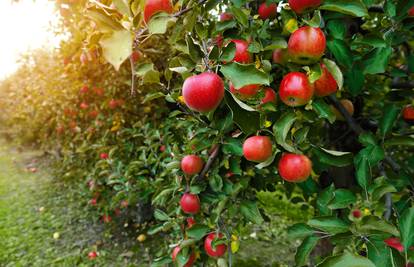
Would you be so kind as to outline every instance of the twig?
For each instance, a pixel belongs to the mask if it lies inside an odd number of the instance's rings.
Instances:
[[[408,82],[392,82],[391,84],[391,88],[398,89],[414,89],[414,81],[410,81]]]
[[[212,151],[203,169],[199,175],[197,176],[195,180],[198,181],[203,180],[209,170],[217,157],[219,155],[220,145],[221,144],[215,144],[212,149]]]
[[[188,12],[194,8],[194,6],[190,7],[188,7],[184,9],[181,10],[173,15],[173,17],[178,17]],[[200,5],[206,2],[208,0],[200,0],[197,5]]]
[[[131,75],[131,95],[134,96],[135,96],[135,70],[134,61],[132,56],[130,56]]]
[[[386,209],[383,216],[386,221],[389,221],[390,218],[392,213],[392,207],[393,203],[392,202],[392,198],[391,193],[386,193],[385,198],[385,209]],[[380,174],[386,179],[388,179],[385,169],[382,163],[380,163],[379,166],[380,170]]]
[[[209,65],[209,57],[208,53],[207,44],[205,40],[202,40],[202,45],[204,52],[203,50],[204,55],[203,60],[206,68],[210,71],[211,71],[211,69]]]
[[[223,221],[221,217],[220,217],[218,221],[220,228],[222,228],[223,229],[227,239],[231,242],[231,236],[231,235]],[[232,256],[231,243],[227,246],[228,250],[228,261],[229,267],[232,267]]]

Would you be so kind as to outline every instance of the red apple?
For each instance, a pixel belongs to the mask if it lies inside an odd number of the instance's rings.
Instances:
[[[88,115],[89,115],[89,117],[94,119],[95,118],[99,115],[99,111],[95,110],[91,110],[93,111],[90,111]]]
[[[97,204],[97,199],[96,198],[92,198],[89,202],[91,206],[96,206]]]
[[[202,169],[204,164],[203,159],[196,155],[186,155],[181,161],[181,168],[184,173],[188,175],[193,175],[199,173]]]
[[[88,253],[88,257],[90,260],[94,260],[98,255],[97,256],[97,252],[93,251],[92,251]]]
[[[100,155],[100,159],[108,159],[109,158],[109,154],[107,153],[101,153]]]
[[[59,125],[58,127],[57,125],[56,132],[58,135],[62,135],[64,133],[65,129],[63,125]]]
[[[224,39],[222,35],[220,34],[216,36],[214,40],[215,44],[220,48],[224,45],[223,44]]]
[[[233,15],[231,13],[227,12],[224,12],[220,14],[219,19],[220,22],[228,21],[233,19]]]
[[[275,49],[273,52],[272,56],[273,62],[274,63],[282,65],[286,63],[288,61],[288,57],[287,50],[285,49]]]
[[[224,84],[221,78],[217,74],[210,72],[207,72],[192,76],[186,79],[183,85],[182,93],[186,104],[190,109],[201,112],[209,112],[215,109],[220,103],[224,96]]]
[[[223,244],[215,245],[217,246],[213,247],[213,242],[216,238],[217,240],[217,236],[216,233],[210,233],[205,239],[204,244],[204,248],[206,253],[211,257],[217,258],[220,257],[225,254],[225,253],[227,249],[227,245]],[[218,236],[221,240],[222,236],[223,238],[223,234],[219,233]]]
[[[322,1],[323,0],[289,0],[289,5],[294,12],[298,14],[301,14],[309,11],[321,5]]]
[[[141,55],[139,51],[133,51],[131,55],[131,58],[134,63],[138,62],[141,57]]]
[[[121,208],[127,208],[129,204],[130,203],[126,200],[122,200],[120,204]]]
[[[352,212],[353,217],[358,219],[359,218],[363,215],[362,214],[360,210],[358,209],[354,210]]]
[[[161,145],[159,149],[161,151],[159,152],[164,152],[166,150],[166,146],[165,145]]]
[[[400,239],[396,237],[391,237],[383,241],[388,245],[388,246],[393,248],[399,251],[399,252],[403,252],[404,250],[404,248],[400,241]]]
[[[103,88],[93,88],[93,92],[98,96],[104,96],[105,92]]]
[[[280,98],[286,105],[294,107],[301,106],[305,105],[312,99],[314,91],[314,86],[309,82],[308,78],[304,73],[296,72],[292,72],[286,75],[285,75],[280,85],[279,94]]]
[[[250,161],[257,162],[263,162],[270,158],[272,155],[272,143],[269,137],[267,136],[253,136],[246,139],[243,145],[243,154],[246,159]]]
[[[262,100],[261,101],[261,105],[271,102],[269,103],[276,103],[277,99],[276,96],[276,92],[271,88],[265,88],[264,90],[265,94]]]
[[[118,105],[118,101],[114,99],[111,99],[108,104],[109,108],[112,109],[116,109]]]
[[[82,102],[79,107],[81,108],[79,109],[85,110],[89,108],[89,107],[88,103],[84,102]]]
[[[290,37],[288,43],[288,52],[291,59],[293,61],[300,64],[308,64],[313,63],[317,61],[321,58],[325,51],[326,47],[326,40],[325,36],[323,32],[320,28],[316,28],[308,26],[304,26],[296,30]]]
[[[350,100],[346,99],[341,99],[340,102],[351,116],[353,116],[354,112],[354,106],[352,102]],[[336,117],[337,120],[341,121],[345,121],[345,119],[341,113],[333,106],[331,106],[332,111],[335,113]]]
[[[410,8],[408,12],[408,15],[412,17],[414,17],[414,6]]]
[[[410,123],[414,123],[414,107],[410,105],[408,106],[406,106],[403,110],[403,118],[406,122]]]
[[[283,179],[287,181],[296,183],[305,181],[309,177],[311,173],[312,168],[312,164],[310,160],[307,156],[303,155],[294,154],[288,153],[284,153],[281,158],[278,165],[278,171],[280,175]]]
[[[171,14],[173,11],[173,7],[170,1],[171,0],[146,0],[144,8],[144,21],[148,23],[151,17],[155,14],[159,12],[165,12]]]
[[[319,79],[315,81],[314,86],[315,90],[315,94],[319,97],[324,97],[336,92],[338,88],[337,82],[336,81],[332,75],[328,70],[324,64],[320,64],[321,66],[322,74]]]
[[[183,212],[189,214],[196,214],[199,212],[200,208],[200,201],[197,195],[189,193],[185,193],[181,198],[180,201],[180,205]]]
[[[187,223],[187,228],[191,228],[192,226],[196,224],[196,222],[194,218],[192,217],[190,217],[186,219]]]
[[[235,95],[236,95],[243,99],[248,99],[253,97],[257,95],[257,94],[260,89],[260,85],[254,85],[256,84],[248,85],[247,85],[238,89],[235,88],[232,83],[229,83],[230,87],[230,92]]]
[[[65,57],[63,60],[63,63],[65,66],[69,64],[71,60],[69,57]]]
[[[109,223],[113,220],[112,219],[110,215],[103,215],[102,217],[102,221],[105,223]]]
[[[195,261],[196,259],[196,257],[193,251],[189,256],[188,260],[183,267],[191,267]],[[174,263],[175,261],[177,256],[181,250],[182,249],[178,246],[174,248],[172,254],[172,259]]]
[[[82,88],[80,89],[80,93],[83,94],[87,94],[89,90],[88,86],[86,85],[82,86]]]
[[[271,19],[277,16],[277,4],[275,3],[270,3],[268,6],[265,1],[264,3],[260,4],[258,11],[259,16],[262,20]]]
[[[235,57],[234,55],[233,61],[236,62],[245,64],[250,63],[253,61],[253,57],[252,56],[248,50],[249,44],[247,41],[234,39],[234,40],[230,41],[233,42],[236,46]]]

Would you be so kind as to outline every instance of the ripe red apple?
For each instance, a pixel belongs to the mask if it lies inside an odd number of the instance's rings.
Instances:
[[[193,251],[189,256],[188,261],[186,263],[183,267],[191,267],[195,261],[196,259],[195,253]],[[172,254],[172,259],[174,263],[176,260],[176,258],[179,253],[181,249],[178,245],[177,247],[174,248]]]
[[[326,40],[325,36],[323,32],[320,28],[316,28],[308,26],[304,26],[296,30],[290,37],[288,43],[288,52],[291,59],[293,61],[300,64],[308,64],[313,63],[317,61],[321,58],[325,51],[326,47]]]
[[[340,102],[351,116],[353,116],[354,112],[354,106],[352,102],[350,100],[346,99],[341,99]],[[331,106],[332,111],[335,113],[336,117],[337,120],[341,121],[345,121],[345,119],[343,116],[335,107]]]
[[[281,177],[285,180],[289,182],[299,183],[304,181],[310,176],[312,168],[312,164],[310,160],[307,156],[289,153],[284,153],[281,158],[278,165],[278,170]]]
[[[87,94],[89,90],[88,86],[87,85],[83,85],[80,90],[80,92],[79,90],[80,94]]]
[[[93,111],[90,111],[88,115],[89,115],[89,117],[94,119],[95,118],[99,115],[99,111],[95,110],[91,110]]]
[[[111,99],[108,104],[109,108],[112,109],[116,109],[118,105],[118,101],[114,99]]]
[[[276,103],[277,99],[276,96],[276,92],[271,88],[265,88],[264,90],[265,94],[262,100],[261,101],[261,105],[271,102],[272,103]]]
[[[270,158],[272,155],[272,143],[269,137],[267,136],[253,136],[246,139],[243,145],[243,154],[246,159],[250,161],[257,162],[263,162]]]
[[[322,74],[319,79],[315,81],[314,85],[315,89],[315,94],[320,97],[328,96],[329,95],[336,92],[338,88],[337,82],[329,71],[324,64],[320,64],[321,66]]]
[[[224,12],[220,14],[219,19],[220,22],[228,21],[233,19],[233,15],[231,13],[227,12]]]
[[[89,202],[91,206],[96,206],[97,204],[97,199],[96,198],[92,198]]]
[[[93,251],[92,251],[88,253],[88,257],[90,260],[94,260],[98,255],[97,256],[97,252]]]
[[[314,91],[314,86],[309,82],[308,78],[304,73],[298,72],[292,72],[286,75],[285,75],[280,85],[279,94],[280,98],[286,105],[294,107],[301,106],[305,105],[312,99]]]
[[[294,12],[298,14],[301,14],[309,11],[321,5],[322,1],[323,0],[289,0],[289,5]]]
[[[101,153],[100,155],[100,159],[108,159],[109,158],[109,154],[107,153]]]
[[[269,18],[271,19],[277,16],[277,4],[275,3],[270,3],[268,6],[265,1],[264,3],[260,4],[258,11],[259,17],[263,20],[265,20]]]
[[[286,63],[288,60],[288,54],[286,49],[275,49],[273,52],[272,56],[273,62],[274,63],[282,65]]]
[[[144,21],[148,23],[151,17],[155,14],[159,12],[165,12],[171,14],[173,11],[173,7],[170,1],[171,0],[146,0],[144,10]]]
[[[103,88],[99,88],[95,87],[94,89],[93,87],[93,91],[95,95],[100,96],[104,96],[105,92]]]
[[[408,106],[406,106],[403,110],[403,118],[406,122],[410,123],[414,123],[414,107],[410,105]]]
[[[56,132],[58,135],[62,135],[64,133],[65,129],[63,125],[58,125],[56,129]]]
[[[192,217],[190,217],[186,219],[187,223],[187,228],[191,228],[192,226],[196,224],[196,222],[194,218]]]
[[[238,89],[235,88],[231,82],[229,83],[230,87],[230,92],[235,95],[241,98],[242,99],[248,99],[253,97],[257,95],[257,94],[260,89],[260,85],[254,85],[256,84],[248,85],[247,85]]]
[[[181,168],[184,173],[188,175],[193,175],[199,173],[202,169],[204,164],[203,159],[196,155],[186,155],[181,161]]]
[[[122,200],[120,204],[121,208],[127,208],[129,204],[130,203],[126,200]]]
[[[253,57],[252,56],[248,50],[249,45],[248,41],[235,39],[230,42],[233,42],[236,46],[235,57],[234,55],[233,61],[236,62],[245,64],[250,63],[253,61]]]
[[[79,107],[81,108],[79,109],[85,110],[89,108],[89,104],[85,102],[82,102]]]
[[[192,76],[186,79],[183,85],[182,93],[186,104],[190,109],[201,112],[209,112],[215,109],[220,103],[224,96],[224,84],[221,78],[217,74],[210,72],[207,72]]]
[[[400,241],[400,239],[396,237],[391,237],[389,238],[384,240],[384,241],[388,246],[393,248],[399,251],[399,252],[403,252],[404,250],[404,248]]]
[[[131,58],[134,63],[138,62],[141,57],[141,55],[139,51],[133,51],[131,55]]]
[[[410,8],[408,12],[408,15],[412,17],[414,17],[414,6]]]
[[[102,221],[105,223],[109,223],[113,220],[112,219],[110,215],[106,215],[106,214],[102,216]]]
[[[358,209],[356,209],[352,211],[352,213],[353,217],[358,218],[356,219],[361,218],[362,214],[360,210]]]
[[[225,253],[227,249],[227,245],[223,244],[215,245],[217,246],[213,247],[213,242],[216,238],[217,240],[217,236],[216,233],[210,233],[205,239],[204,243],[204,247],[205,251],[210,257],[214,257],[216,258],[220,257],[225,254]],[[223,234],[219,233],[218,236],[220,239],[223,237]]]
[[[199,212],[200,208],[200,201],[197,195],[189,193],[185,193],[181,198],[180,200],[180,204],[182,211],[188,214],[196,214]]]

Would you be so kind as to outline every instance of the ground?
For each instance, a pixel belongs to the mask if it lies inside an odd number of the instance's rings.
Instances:
[[[134,235],[140,234],[129,229],[123,230],[121,225],[111,225],[104,225],[85,202],[77,185],[67,186],[50,174],[50,168],[46,165],[37,161],[41,153],[28,149],[17,150],[0,140],[0,266],[131,266],[149,266],[150,255],[159,250],[159,237],[149,237],[143,244],[136,241]],[[246,235],[254,233],[252,237],[243,240],[240,251],[236,256],[235,266],[241,267],[248,266],[291,266],[294,252],[285,238],[278,238],[274,239],[260,240],[261,236],[266,236],[262,229],[253,229],[246,227]],[[94,260],[87,259],[88,252],[98,250],[98,257]]]

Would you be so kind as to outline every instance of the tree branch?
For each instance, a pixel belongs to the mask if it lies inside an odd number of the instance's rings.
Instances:
[[[178,17],[188,12],[194,8],[194,6],[190,7],[188,7],[184,9],[181,10],[173,15],[173,17]],[[208,0],[200,0],[197,5],[201,5],[207,1]]]
[[[200,174],[196,177],[196,181],[201,181],[205,177],[207,173],[210,169],[215,160],[219,154],[220,146],[219,144],[215,144],[212,149],[212,151],[203,169]]]
[[[220,217],[218,221],[220,228],[222,228],[223,229],[227,239],[231,242],[231,235],[223,221],[221,217]],[[232,267],[232,256],[231,243],[227,246],[228,250],[228,261],[229,267]]]
[[[391,84],[391,88],[398,89],[414,89],[414,81],[409,81],[407,82],[392,82]]]
[[[359,135],[365,132],[363,129],[348,112],[338,99],[337,99],[335,95],[331,95],[330,94],[329,99],[331,102],[335,107],[343,116],[350,127],[357,135]],[[397,163],[389,156],[385,156],[384,161],[385,162],[391,167],[393,171],[397,173],[401,170],[401,168],[398,163]]]
[[[134,96],[135,94],[135,70],[134,61],[131,55],[130,58],[131,74],[131,95]]]

